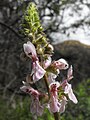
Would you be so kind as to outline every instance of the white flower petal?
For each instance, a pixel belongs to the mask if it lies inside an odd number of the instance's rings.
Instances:
[[[62,58],[57,61],[61,62],[64,66],[63,69],[67,69],[69,66],[66,60]]]
[[[73,76],[73,71],[72,64],[68,70],[67,74],[67,78],[71,78],[69,77]]]
[[[23,85],[25,86],[20,87],[20,90],[27,93],[30,93],[30,90],[34,88],[31,88],[33,87],[27,86]]]
[[[32,95],[31,99],[30,112],[34,115],[41,116],[43,113],[44,107],[42,106],[41,105],[39,101],[39,98],[38,97],[34,98]]]
[[[35,82],[42,78],[46,72],[41,66],[40,66],[38,61],[37,60],[34,64],[33,69],[33,81]]]
[[[76,105],[77,103],[78,102],[76,97],[73,92],[71,88],[70,94],[69,92],[68,96],[70,100],[72,100]]]
[[[60,108],[60,104],[61,105],[58,101],[58,99],[56,99],[53,95],[51,98],[50,106],[50,110],[52,113],[59,112]]]
[[[65,90],[64,93],[67,94],[69,93],[71,88],[71,84],[66,83],[68,84],[65,86]]]
[[[23,44],[24,51],[27,56],[30,57],[29,53],[30,54],[31,52],[32,57],[36,57],[37,56],[35,47],[29,40],[27,43]]]
[[[32,87],[28,85],[29,86],[25,85],[21,87],[20,86],[20,90],[31,95],[33,94],[34,96],[34,94],[38,96],[40,93],[36,90],[32,88]]]
[[[61,113],[63,113],[65,110],[65,105],[67,104],[67,100],[65,96],[61,101],[60,112]]]
[[[69,99],[71,100],[76,104],[78,102],[77,99],[74,94],[72,89],[71,84],[67,83],[66,87],[65,85],[65,89],[64,93],[67,94],[68,94]]]
[[[60,85],[61,84],[57,81],[53,82],[49,85],[50,90],[52,86],[55,85],[56,85],[56,87],[57,89]]]

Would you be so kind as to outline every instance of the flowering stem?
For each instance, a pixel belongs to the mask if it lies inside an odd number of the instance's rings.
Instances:
[[[56,120],[60,120],[60,117],[58,112],[57,112],[55,113],[54,114],[54,119]]]
[[[45,73],[44,78],[47,90],[49,97],[50,97],[49,89],[48,80],[46,75]]]

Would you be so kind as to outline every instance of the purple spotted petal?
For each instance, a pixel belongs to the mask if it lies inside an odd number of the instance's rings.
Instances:
[[[59,112],[60,108],[60,104],[58,100],[58,96],[57,89],[60,85],[59,82],[54,82],[49,85],[50,91],[50,111],[54,113],[57,112]]]
[[[68,65],[67,61],[61,58],[61,59],[58,60],[53,62],[53,66],[58,69],[60,70],[65,69],[67,69],[69,65]]]
[[[27,43],[23,44],[24,51],[27,56],[28,56],[29,58],[31,53],[32,57],[37,57],[35,46],[29,41]]]
[[[62,64],[62,68],[60,69],[67,69],[68,68],[68,64],[66,60],[62,58],[57,61],[59,62]]]

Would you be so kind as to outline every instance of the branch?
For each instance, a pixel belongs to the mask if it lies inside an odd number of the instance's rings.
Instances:
[[[1,25],[7,28],[13,32],[18,38],[22,40],[23,38],[11,27],[13,26],[8,26],[8,25],[0,21],[0,25]]]
[[[27,96],[27,94],[23,92],[12,90],[14,89],[8,88],[6,89],[12,93],[15,93],[16,95]]]

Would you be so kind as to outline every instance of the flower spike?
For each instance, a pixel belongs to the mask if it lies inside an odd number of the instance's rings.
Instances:
[[[52,62],[52,55],[54,50],[52,45],[49,43],[47,38],[43,31],[43,29],[40,23],[39,16],[37,10],[37,9],[34,3],[30,3],[25,14],[24,13],[22,24],[22,31],[25,36],[26,40],[30,40],[23,44],[24,53],[22,55],[21,53],[21,58],[26,61],[28,57],[28,59],[32,60],[31,65],[31,74],[28,74],[26,78],[26,82],[23,81],[23,86],[19,88],[24,92],[28,94],[29,94],[31,100],[30,103],[30,112],[31,112],[33,116],[41,116],[43,113],[45,107],[47,104],[49,109],[54,115],[55,120],[59,120],[58,113],[62,113],[65,111],[65,107],[69,99],[75,103],[75,105],[78,101],[76,97],[73,92],[71,84],[67,83],[73,78],[73,69],[71,65],[69,68],[69,65],[67,61],[65,59],[61,58],[57,60],[53,60]],[[58,82],[56,78],[57,78],[61,72],[61,70],[67,70],[66,79],[63,81]],[[36,89],[33,88],[34,84]]]

